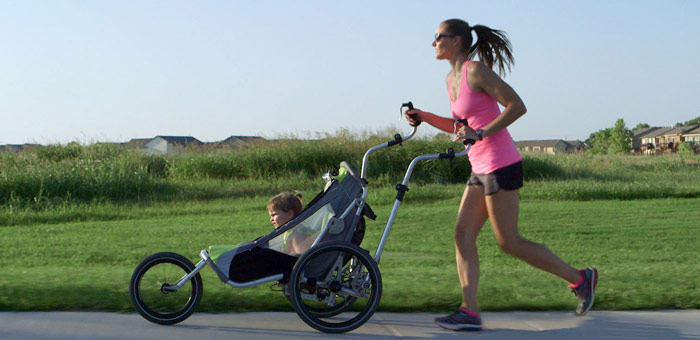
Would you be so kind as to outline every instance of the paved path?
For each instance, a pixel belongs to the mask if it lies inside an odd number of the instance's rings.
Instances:
[[[700,310],[679,310],[675,311],[594,311],[583,317],[576,317],[570,312],[513,312],[483,313],[486,330],[479,332],[454,332],[441,329],[433,324],[432,319],[437,315],[424,313],[416,314],[376,313],[368,323],[353,332],[333,335],[317,332],[306,325],[293,313],[260,313],[218,314],[196,313],[183,323],[172,326],[161,326],[149,323],[136,314],[127,314],[88,312],[0,312],[0,340],[61,339],[111,340],[126,339],[207,339],[338,339],[459,339],[463,338],[486,339],[648,339],[700,339]]]

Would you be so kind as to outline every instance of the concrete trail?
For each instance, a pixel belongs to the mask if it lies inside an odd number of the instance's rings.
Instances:
[[[488,312],[482,314],[486,329],[481,332],[455,332],[441,329],[432,322],[433,318],[440,315],[423,313],[376,313],[369,322],[352,332],[344,334],[325,334],[310,328],[294,313],[239,313],[219,314],[197,313],[181,324],[170,326],[160,326],[146,321],[136,314],[125,314],[98,312],[0,312],[0,340],[61,339],[81,340],[120,339],[208,339],[340,339],[455,339],[459,338],[490,339],[664,339],[700,339],[700,310],[674,310],[670,311],[592,311],[582,317],[575,317],[572,312]]]

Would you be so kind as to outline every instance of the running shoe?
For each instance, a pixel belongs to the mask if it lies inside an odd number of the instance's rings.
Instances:
[[[435,317],[434,321],[437,325],[441,327],[449,330],[460,331],[482,331],[482,322],[479,316],[474,314],[468,313],[461,308],[458,311],[448,316],[436,318]]]
[[[581,277],[581,281],[574,285],[570,285],[569,287],[574,294],[578,297],[579,301],[576,311],[576,315],[581,316],[590,310],[594,301],[594,295],[598,277],[597,270],[594,268],[589,267],[578,271]]]

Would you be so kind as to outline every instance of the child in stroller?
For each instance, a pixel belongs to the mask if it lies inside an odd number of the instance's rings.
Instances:
[[[215,245],[208,248],[211,258],[223,272],[224,279],[239,283],[247,283],[282,274],[281,281],[286,282],[298,258],[315,244],[324,241],[339,240],[348,241],[359,246],[364,234],[364,216],[375,217],[367,204],[360,208],[357,203],[362,193],[360,182],[352,169],[347,163],[343,162],[340,167],[334,170],[335,175],[328,178],[329,185],[302,209],[300,200],[292,194],[284,193],[273,197],[268,205],[271,221],[275,227],[274,231],[253,241],[235,245]]]
[[[271,222],[276,229],[290,221],[302,211],[302,195],[298,192],[285,192],[277,195],[270,199],[267,205],[267,209]],[[284,233],[282,245],[278,250],[279,251],[291,254],[301,254],[310,248],[318,234],[317,230],[307,227],[300,227]]]
[[[302,209],[302,204],[303,196],[298,192],[283,192],[273,197],[268,201],[267,208],[268,213],[270,216],[270,221],[276,229],[298,215]]]

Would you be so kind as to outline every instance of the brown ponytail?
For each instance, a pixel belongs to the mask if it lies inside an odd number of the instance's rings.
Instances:
[[[455,34],[462,37],[462,47],[470,61],[476,57],[492,69],[496,66],[498,70],[499,75],[504,76],[507,68],[508,72],[514,63],[511,44],[506,33],[500,30],[496,30],[482,25],[477,25],[470,27],[468,23],[459,19],[450,19],[443,22],[448,33]],[[477,38],[477,42],[473,44],[471,32],[474,31]]]

